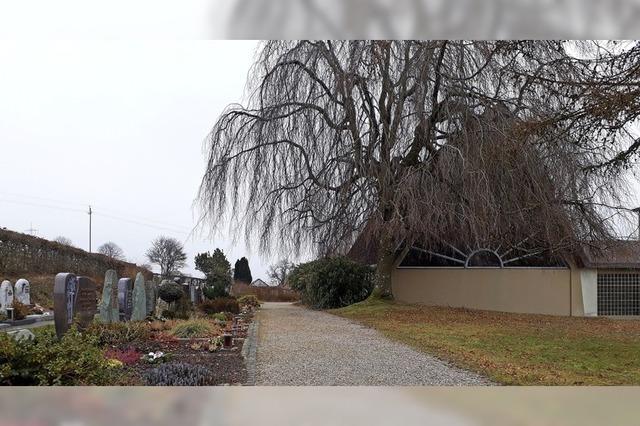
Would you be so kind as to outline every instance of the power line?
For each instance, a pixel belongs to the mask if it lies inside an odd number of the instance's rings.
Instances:
[[[79,212],[86,212],[84,208],[87,204],[51,198],[34,196],[23,194],[12,193],[0,191],[0,194],[4,194],[13,197],[20,197],[53,202],[57,204],[81,206],[83,207],[83,209],[78,209],[66,207],[53,206],[49,204],[45,204],[26,201],[12,200],[4,200],[8,202],[21,203],[31,205],[46,207]],[[191,228],[166,222],[155,220],[134,215],[130,215],[124,212],[98,205],[92,204],[92,207],[110,214],[120,216],[127,216],[144,223],[157,225],[168,229],[175,230],[180,229],[182,233],[187,233],[191,232]]]
[[[179,233],[187,235],[190,233],[188,232],[159,226],[130,219],[123,218],[108,214],[93,211],[93,214],[116,220],[117,220],[151,228],[168,231],[176,233]]]
[[[104,213],[97,212],[92,209],[91,214],[129,223],[165,231],[187,235],[188,235],[192,232],[186,231],[187,227],[182,230],[172,228],[159,226],[145,222],[121,217]],[[73,212],[82,213],[86,214],[87,210],[82,209],[68,208],[33,202],[12,200],[0,199],[0,202],[5,202],[23,205],[28,205],[33,206]]]
[[[39,203],[24,201],[10,200],[4,199],[0,199],[0,201],[10,203],[40,207],[66,211],[76,212],[80,212],[84,213],[86,211],[82,209],[69,208]]]

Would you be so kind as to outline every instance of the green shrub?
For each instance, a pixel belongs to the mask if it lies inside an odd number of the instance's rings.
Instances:
[[[370,267],[359,264],[344,257],[328,257],[296,266],[290,274],[288,278],[291,287],[302,295],[302,301],[312,307],[318,309],[327,309],[338,308],[362,301],[370,294],[373,288],[373,271]]]
[[[228,290],[232,283],[230,275],[218,272],[214,272],[207,276],[205,285],[203,291],[204,296],[208,299],[214,299],[222,297],[228,297],[229,295]]]
[[[260,303],[256,295],[250,294],[239,297],[237,300],[240,306],[248,306],[253,307],[255,308],[260,306]]]
[[[96,322],[92,323],[87,329],[85,333],[94,337],[100,346],[115,346],[130,343],[136,341],[142,341],[151,338],[151,332],[150,328],[146,322],[130,322],[120,322],[107,324]]]
[[[190,320],[185,322],[181,322],[175,325],[171,330],[171,334],[177,337],[182,338],[198,338],[209,337],[214,331],[213,327],[209,321],[201,319],[196,320]]]
[[[172,303],[182,298],[184,294],[183,290],[181,285],[174,282],[167,281],[160,285],[159,290],[159,297],[164,301],[168,303]]]
[[[42,327],[34,330],[35,339],[16,342],[5,333],[0,333],[0,384],[5,385],[99,385],[116,384],[119,372],[110,367],[95,337],[90,335],[80,333],[74,325],[65,334],[61,339],[57,338],[53,327]]]
[[[207,300],[200,304],[199,307],[203,312],[209,315],[224,312],[228,312],[234,314],[238,314],[240,311],[240,307],[238,301],[232,298],[226,297],[221,297],[211,300]]]

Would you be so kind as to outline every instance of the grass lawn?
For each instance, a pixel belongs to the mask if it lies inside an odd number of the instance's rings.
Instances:
[[[432,354],[462,367],[479,372],[499,383],[517,385],[640,385],[640,320],[619,320],[603,318],[585,318],[503,313],[455,308],[431,307],[376,300],[363,302],[329,312],[361,323],[376,329],[388,337],[400,341],[426,353]]]

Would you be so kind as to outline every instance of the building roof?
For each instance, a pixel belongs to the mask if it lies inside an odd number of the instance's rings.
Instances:
[[[268,287],[269,285],[267,283],[260,279],[255,279],[251,284],[251,286],[258,287]]]
[[[583,266],[587,268],[616,269],[640,269],[640,241],[634,240],[618,240],[603,248],[597,249],[586,245],[582,250],[579,257]]]
[[[634,240],[617,240],[601,248],[596,248],[596,244],[590,245],[585,245],[575,254],[579,265],[586,268],[615,269],[640,269],[640,241]],[[347,254],[350,259],[368,265],[372,265],[377,263],[379,249],[377,240],[369,235],[367,235],[366,228],[358,237]]]

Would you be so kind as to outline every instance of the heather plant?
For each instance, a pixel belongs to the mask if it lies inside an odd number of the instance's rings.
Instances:
[[[169,364],[164,364],[151,370],[146,373],[145,378],[146,384],[150,386],[199,386],[211,384],[211,372],[206,368],[201,366],[183,363],[171,363]]]

